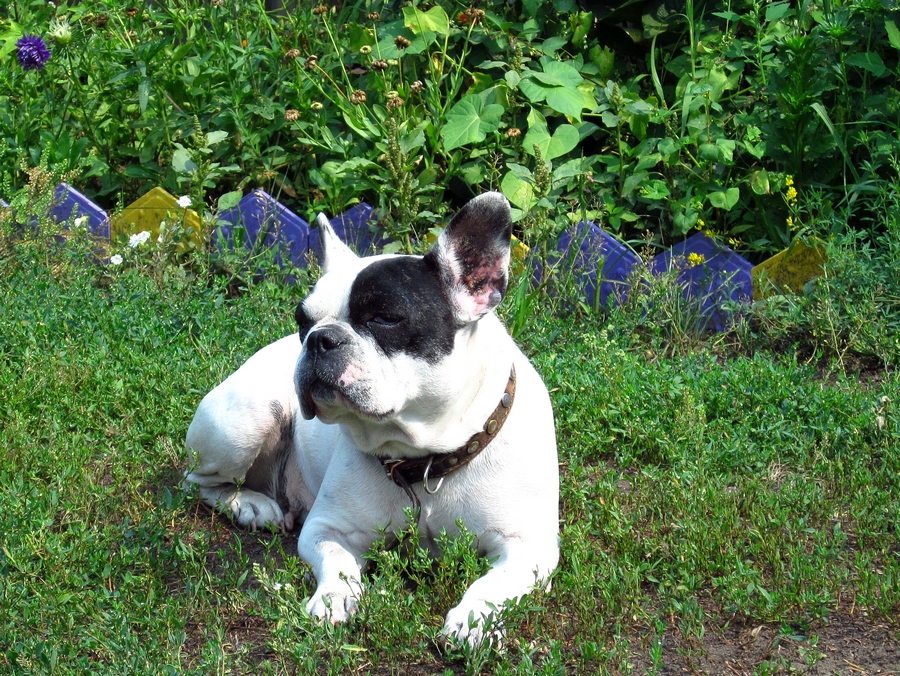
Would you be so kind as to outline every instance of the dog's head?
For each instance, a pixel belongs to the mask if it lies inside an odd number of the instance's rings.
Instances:
[[[324,215],[318,218],[323,257],[323,274],[310,295],[298,305],[295,316],[304,345],[294,378],[303,417],[346,424],[357,437],[373,426],[400,424],[406,419],[424,419],[437,413],[426,409],[440,405],[444,397],[451,397],[476,341],[469,340],[480,319],[493,310],[503,298],[508,282],[511,221],[509,204],[501,194],[493,192],[475,197],[454,217],[426,256],[382,255],[360,258],[338,239]]]

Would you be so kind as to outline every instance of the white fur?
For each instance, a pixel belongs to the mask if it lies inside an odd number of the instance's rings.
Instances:
[[[485,638],[485,618],[495,609],[545,583],[558,562],[558,470],[554,424],[548,393],[541,379],[492,312],[459,332],[453,353],[436,365],[404,356],[389,360],[366,350],[348,378],[369,378],[373,398],[396,412],[386,420],[377,421],[336,406],[321,405],[319,415],[336,424],[301,418],[294,379],[302,348],[298,335],[287,336],[262,349],[202,400],[185,439],[197,462],[185,479],[200,486],[200,497],[209,505],[232,512],[241,526],[290,528],[303,520],[298,546],[300,556],[312,567],[318,586],[307,607],[312,615],[341,623],[355,611],[362,589],[363,556],[385,529],[394,531],[407,525],[404,509],[412,506],[408,495],[388,478],[375,454],[392,458],[455,450],[478,432],[499,401],[514,362],[517,375],[515,402],[505,425],[488,447],[465,467],[447,476],[437,494],[428,494],[419,483],[413,487],[421,503],[420,532],[432,549],[441,530],[456,535],[458,518],[476,537],[477,550],[493,562],[489,572],[469,587],[458,605],[448,612],[442,632],[447,639],[477,644]],[[276,401],[293,420],[293,450],[287,473],[292,505],[287,515],[271,497],[240,486],[280,433],[270,407]],[[341,247],[326,250],[327,271],[308,301],[331,322],[345,321],[346,296],[356,273],[372,259],[359,259]],[[326,248],[338,240],[331,235],[323,238]]]

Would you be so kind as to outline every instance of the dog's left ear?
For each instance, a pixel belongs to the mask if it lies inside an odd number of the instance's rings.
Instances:
[[[316,224],[319,230],[320,243],[322,255],[322,267],[324,272],[339,267],[342,263],[355,260],[359,257],[338,237],[331,225],[329,220],[323,213],[319,213],[316,219]]]
[[[436,266],[459,319],[465,324],[475,321],[500,304],[507,287],[510,256],[511,218],[509,202],[499,192],[489,192],[473,198],[456,214],[425,258]]]

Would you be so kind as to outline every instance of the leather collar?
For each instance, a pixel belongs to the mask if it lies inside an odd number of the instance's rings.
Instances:
[[[440,482],[433,490],[429,485],[429,481],[440,479],[464,466],[480,453],[499,433],[511,410],[514,401],[516,385],[516,374],[514,364],[510,371],[509,380],[497,406],[487,419],[481,431],[475,434],[464,444],[455,451],[447,453],[434,453],[427,456],[411,458],[381,458],[380,460],[388,476],[409,494],[413,485],[423,481],[426,492],[435,493],[440,486]]]

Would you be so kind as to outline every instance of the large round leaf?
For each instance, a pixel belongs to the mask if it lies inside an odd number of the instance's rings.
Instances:
[[[497,130],[504,110],[503,106],[496,104],[487,104],[484,97],[480,94],[466,96],[454,105],[447,114],[447,120],[440,133],[444,142],[444,150],[448,152],[462,146],[483,141],[489,133]]]

